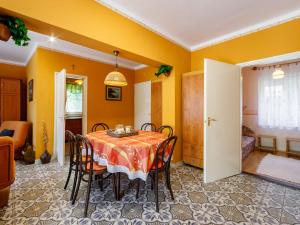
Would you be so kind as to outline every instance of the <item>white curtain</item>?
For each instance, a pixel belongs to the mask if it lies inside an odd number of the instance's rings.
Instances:
[[[272,74],[275,68],[266,68],[259,71],[260,75],[258,81],[258,122],[259,126],[266,128],[292,129],[296,129],[300,130],[300,64],[291,64],[280,67],[285,73],[285,77],[281,79],[273,79]]]

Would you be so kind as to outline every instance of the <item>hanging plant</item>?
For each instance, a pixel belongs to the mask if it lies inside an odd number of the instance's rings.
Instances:
[[[167,77],[169,76],[171,72],[173,67],[168,65],[161,65],[158,70],[155,74],[158,78],[161,74],[163,74]]]
[[[24,22],[20,18],[8,16],[0,16],[0,40],[7,41],[8,41],[11,36],[15,42],[16,45],[21,46],[27,46],[30,40],[28,36],[28,30]]]

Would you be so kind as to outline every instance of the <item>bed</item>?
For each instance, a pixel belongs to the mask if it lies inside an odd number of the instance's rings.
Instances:
[[[255,133],[249,128],[245,126],[242,126],[242,160],[246,159],[249,154],[253,151],[254,151],[256,142]]]

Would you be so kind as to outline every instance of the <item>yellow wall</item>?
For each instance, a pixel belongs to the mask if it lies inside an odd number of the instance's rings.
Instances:
[[[149,66],[146,67],[135,71],[135,83],[138,83],[148,81],[163,81],[163,75],[159,76],[160,77],[155,76],[155,72],[156,73],[158,68]]]
[[[134,71],[121,68],[120,71],[125,75],[128,82],[128,86],[122,88],[122,101],[105,101],[105,89],[104,80],[107,74],[113,70],[114,66],[68,55],[39,48],[28,66],[28,79],[33,75],[30,74],[38,75],[34,77],[34,102],[28,103],[30,112],[27,118],[35,123],[36,138],[34,144],[36,148],[36,157],[39,157],[43,150],[41,122],[45,121],[47,126],[49,138],[48,150],[52,153],[53,146],[54,126],[54,83],[55,77],[54,73],[58,72],[64,68],[67,70],[67,73],[83,75],[88,77],[88,92],[87,113],[88,131],[90,131],[92,125],[97,122],[104,122],[112,127],[119,123],[127,125],[133,125],[133,106],[134,102],[133,95]],[[36,71],[32,71],[32,66],[36,61]],[[72,65],[75,64],[75,69],[73,72]]]
[[[203,70],[203,59],[208,58],[230,63],[234,64],[269,57],[293,52],[300,50],[300,19],[289,22],[260,31],[238,38],[222,43],[196,51],[191,53],[191,70]]]
[[[180,161],[182,157],[181,150],[181,74],[190,71],[190,52],[183,48],[146,29],[138,24],[93,1],[81,0],[67,0],[61,1],[57,0],[49,1],[31,0],[24,1],[14,0],[0,0],[0,12],[21,17],[32,30],[46,34],[52,33],[62,39],[71,41],[89,47],[111,53],[115,49],[119,49],[124,57],[152,66],[158,66],[161,64],[168,64],[173,66],[173,71],[170,77],[164,81],[163,104],[167,105],[163,110],[163,123],[173,126],[175,133],[179,138],[174,155],[174,161]],[[43,113],[42,111],[37,113]]]
[[[15,65],[5,64],[0,63],[0,77],[5,78],[13,78],[20,79],[26,81],[26,67],[20,66]]]
[[[37,98],[37,94],[39,91],[39,86],[36,85],[37,82],[39,78],[38,74],[37,69],[38,62],[37,53],[35,53],[30,60],[28,64],[26,69],[27,79],[27,83],[32,79],[34,80],[33,89],[34,89],[33,94],[33,101],[29,102],[27,99],[27,121],[32,123],[32,142],[35,149],[36,137],[36,122],[37,118],[36,113],[37,113],[36,108],[37,103],[36,98]],[[37,153],[36,156],[37,158]]]

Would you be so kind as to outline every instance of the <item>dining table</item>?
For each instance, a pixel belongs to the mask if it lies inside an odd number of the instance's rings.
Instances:
[[[120,186],[120,173],[125,173],[130,180],[140,179],[146,181],[150,170],[154,162],[157,149],[160,143],[167,139],[167,134],[151,131],[139,130],[137,135],[119,138],[108,135],[107,131],[103,130],[90,133],[86,135],[92,146],[94,154],[93,155],[94,161],[101,165],[106,166],[108,173],[117,174],[118,186]],[[118,201],[120,198],[120,187],[118,187],[117,195]]]

